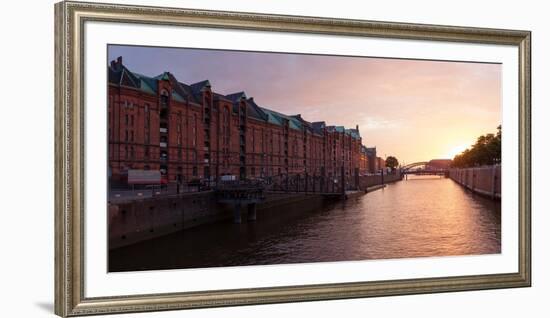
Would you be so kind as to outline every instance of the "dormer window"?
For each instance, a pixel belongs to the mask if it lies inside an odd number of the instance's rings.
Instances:
[[[161,109],[163,109],[168,108],[169,104],[169,96],[168,92],[164,91],[163,91],[161,95],[161,101],[160,99]]]

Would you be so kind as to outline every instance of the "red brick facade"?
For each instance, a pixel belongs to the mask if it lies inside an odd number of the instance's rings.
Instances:
[[[112,182],[123,182],[127,169],[148,170],[160,170],[165,182],[186,181],[197,179],[216,180],[219,176],[232,175],[239,179],[248,178],[266,178],[281,175],[305,174],[332,177],[340,176],[342,168],[346,176],[352,176],[366,167],[366,157],[362,150],[362,141],[358,128],[346,129],[341,126],[326,126],[324,122],[307,122],[299,115],[289,116],[258,106],[253,98],[249,98],[242,92],[224,96],[213,91],[209,82],[205,81],[189,85],[179,82],[168,71],[156,77],[148,77],[129,71],[118,58],[109,65],[108,110],[109,169]]]

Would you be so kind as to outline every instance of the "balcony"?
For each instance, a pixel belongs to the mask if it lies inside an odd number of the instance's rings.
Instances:
[[[167,143],[165,142],[160,142],[160,144],[159,144],[161,148],[166,148],[167,147]]]
[[[160,129],[160,133],[167,133],[168,131],[168,129],[166,128],[161,127]]]

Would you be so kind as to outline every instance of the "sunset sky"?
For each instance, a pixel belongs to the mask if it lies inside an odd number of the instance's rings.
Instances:
[[[123,63],[132,71],[150,76],[155,76],[165,71],[171,72],[181,82],[189,84],[208,79],[217,93],[226,94],[243,91],[261,106],[290,115],[299,114],[307,121],[326,121],[328,125],[342,125],[352,129],[358,123],[364,146],[377,146],[378,156],[396,156],[402,164],[441,158],[451,158],[472,144],[480,134],[496,132],[496,128],[501,122],[501,64],[468,63],[393,59],[228,51],[117,46],[110,46],[108,52],[109,61],[123,55]]]

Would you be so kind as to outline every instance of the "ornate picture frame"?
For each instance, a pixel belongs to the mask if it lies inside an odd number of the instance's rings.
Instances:
[[[525,31],[367,21],[214,11],[107,4],[84,3],[65,1],[55,5],[55,249],[55,313],[61,317],[98,314],[168,310],[223,306],[353,298],[519,287],[531,286],[531,51],[531,32]],[[519,141],[518,174],[518,272],[445,277],[382,280],[221,290],[211,290],[97,297],[86,297],[85,288],[88,283],[85,278],[84,229],[86,219],[84,214],[85,172],[84,97],[85,25],[89,22],[116,23],[138,25],[158,25],[174,27],[187,27],[346,36],[443,42],[505,45],[514,47],[518,53],[518,136]]]

